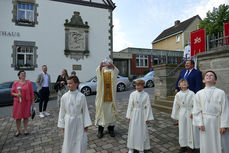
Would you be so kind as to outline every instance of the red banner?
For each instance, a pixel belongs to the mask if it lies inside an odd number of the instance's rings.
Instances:
[[[224,36],[226,36],[224,37],[229,36],[229,22],[224,22]],[[229,45],[229,37],[225,38],[225,43],[227,45]]]
[[[191,56],[194,56],[200,52],[205,52],[205,29],[203,29],[205,28],[194,31],[191,32]]]

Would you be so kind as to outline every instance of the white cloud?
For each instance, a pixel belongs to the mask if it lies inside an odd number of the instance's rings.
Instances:
[[[172,26],[173,26],[175,20],[179,20],[182,22],[193,16],[198,15],[203,19],[206,17],[206,13],[210,10],[211,12],[213,9],[213,7],[217,7],[221,4],[229,4],[229,0],[187,0],[183,1],[183,4],[180,3],[176,1],[167,1],[165,4],[165,0],[160,1],[152,0],[144,0],[144,11],[141,12],[142,23],[142,27],[147,27],[148,30],[150,26],[156,29],[151,31],[152,36],[152,40],[156,38],[162,31]]]
[[[126,37],[124,32],[122,31],[121,30],[120,22],[119,19],[115,18],[114,18],[113,22],[114,26],[113,31],[113,47],[114,49],[112,50],[117,51],[119,51],[128,47],[132,47],[133,45],[132,43],[128,41]]]
[[[186,15],[190,14],[194,15],[198,14],[203,20],[206,16],[206,14],[208,11],[212,11],[213,10],[213,6],[214,7],[218,8],[219,5],[224,4],[229,4],[229,1],[227,0],[199,0],[201,1],[197,4],[193,4],[192,7],[186,9],[185,13]]]
[[[183,21],[196,15],[199,15],[203,20],[206,16],[206,14],[209,10],[212,11],[213,7],[217,7],[221,4],[225,4],[229,5],[229,0],[179,0],[175,1],[167,0],[140,0],[142,1],[136,0],[113,0],[122,5],[129,5],[121,8],[129,9],[125,15],[122,15],[122,19],[125,21],[130,21],[124,23],[120,21],[118,17],[114,17],[114,36],[113,34],[114,42],[114,51],[119,51],[125,48],[135,46],[142,47],[142,46],[151,48],[151,42],[164,30],[174,25],[174,21],[177,20]],[[125,31],[121,29],[125,27]],[[134,17],[128,14],[135,15]],[[134,4],[130,6],[129,3]],[[127,23],[129,25],[123,25]],[[127,10],[119,12],[124,12]],[[138,9],[135,7],[138,6]],[[133,13],[129,13],[132,11]]]

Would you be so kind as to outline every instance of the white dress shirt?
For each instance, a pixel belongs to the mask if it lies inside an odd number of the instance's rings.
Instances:
[[[43,72],[44,82],[42,87],[49,87],[49,82],[48,84],[49,77],[48,79],[48,74]]]

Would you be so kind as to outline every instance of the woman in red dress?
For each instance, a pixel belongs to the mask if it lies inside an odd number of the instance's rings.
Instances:
[[[24,128],[24,135],[28,135],[29,134],[27,130],[28,124],[28,119],[31,115],[30,112],[31,104],[35,103],[34,102],[33,99],[34,99],[32,82],[28,80],[25,80],[26,76],[26,75],[25,71],[22,70],[18,72],[18,74],[19,80],[14,82],[12,88],[11,94],[14,96],[13,110],[13,118],[16,119],[16,123],[17,129],[15,136],[16,137],[18,137],[20,134],[20,129],[21,121],[23,118]]]

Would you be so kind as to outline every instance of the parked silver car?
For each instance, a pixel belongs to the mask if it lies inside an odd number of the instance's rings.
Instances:
[[[83,83],[80,83],[79,87],[79,91],[81,91],[84,95],[88,96],[93,93],[96,92],[97,84],[97,78],[96,76],[94,77],[88,81]],[[130,86],[130,83],[128,77],[123,77],[119,75],[118,74],[117,81],[117,91],[121,92],[126,90],[126,88]]]
[[[138,78],[134,80],[133,80],[132,84],[135,88],[135,84],[136,80],[141,79],[145,81],[145,87],[152,88],[150,87],[154,87],[154,71],[150,71],[152,72],[148,72],[144,77]]]

